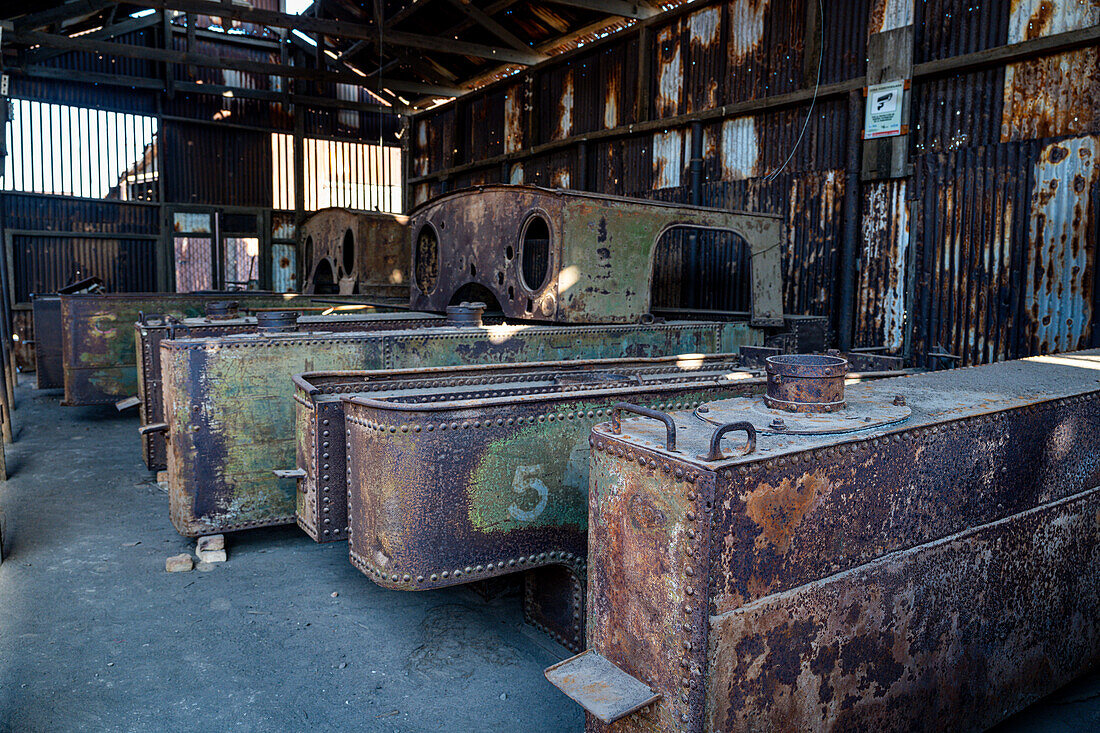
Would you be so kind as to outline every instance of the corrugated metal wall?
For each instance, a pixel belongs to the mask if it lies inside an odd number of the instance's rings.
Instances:
[[[1094,340],[1100,198],[1100,59],[1095,41],[1067,50],[1000,62],[977,59],[962,69],[937,73],[928,63],[1100,25],[1100,5],[1090,0],[864,0],[840,5],[813,0],[700,2],[526,71],[414,119],[411,199],[417,203],[441,191],[484,182],[525,182],[684,202],[690,201],[690,115],[703,112],[703,205],[781,213],[788,223],[783,304],[789,313],[830,315],[839,323],[840,251],[846,235],[855,236],[857,259],[853,344],[911,354],[916,364],[943,364],[925,354],[944,350],[966,364],[1084,346]],[[916,72],[911,91],[909,153],[912,174],[895,180],[858,180],[860,141],[851,139],[849,90],[863,86],[870,35],[911,25]],[[667,279],[684,273],[683,247],[671,247],[656,287],[664,300],[675,290]],[[714,280],[708,266],[731,272],[729,262],[701,258],[697,278]],[[800,98],[753,112],[751,103],[802,93]],[[820,62],[821,94],[810,106]],[[845,203],[857,216],[845,224]]]

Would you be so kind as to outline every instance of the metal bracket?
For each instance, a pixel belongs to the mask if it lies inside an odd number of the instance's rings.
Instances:
[[[155,433],[167,433],[169,425],[163,421],[159,423],[153,423],[139,427],[139,434],[143,436]]]
[[[608,724],[612,723],[657,701],[661,696],[644,683],[625,672],[609,660],[594,650],[586,651],[549,667],[543,672],[547,679],[591,714]]]
[[[306,471],[300,468],[293,469],[277,469],[272,472],[279,478],[287,478],[298,479],[305,478],[307,474]]]

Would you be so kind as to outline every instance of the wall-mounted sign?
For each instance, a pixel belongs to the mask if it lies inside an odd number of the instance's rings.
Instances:
[[[905,80],[897,80],[867,87],[864,132],[864,139],[870,139],[894,136],[904,134],[903,125],[903,100],[906,84]]]

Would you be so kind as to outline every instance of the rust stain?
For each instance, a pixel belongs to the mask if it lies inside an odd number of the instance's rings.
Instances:
[[[1100,94],[1100,55],[1094,46],[1051,56],[1046,56],[1008,65],[1005,74],[1001,141],[1032,139],[1091,132],[1100,126]],[[1036,39],[1100,24],[1100,4],[1094,0],[1087,2],[1040,0],[1018,0],[1012,5],[1007,42],[1011,43]]]
[[[506,91],[504,107],[504,134],[503,149],[505,153],[517,152],[523,148],[524,142],[523,119],[523,86],[515,85]]]
[[[756,549],[762,549],[769,543],[782,553],[786,551],[795,532],[804,517],[820,505],[822,497],[830,492],[831,484],[822,472],[815,472],[801,475],[793,481],[789,478],[783,478],[778,485],[762,483],[745,498],[746,513],[762,530],[756,541]]]

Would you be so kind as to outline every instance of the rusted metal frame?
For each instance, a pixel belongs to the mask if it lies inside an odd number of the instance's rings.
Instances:
[[[1067,516],[1091,525],[1100,502],[1097,465],[1091,458],[1096,446],[1071,439],[1072,447],[1052,458],[1048,441],[1068,431],[1077,437],[1079,427],[1094,421],[1100,413],[1100,396],[1088,365],[1100,358],[1095,351],[1032,361],[1042,366],[996,365],[880,383],[877,394],[907,393],[912,401],[956,393],[953,384],[963,389],[956,398],[938,399],[937,412],[922,416],[913,423],[833,443],[827,438],[793,449],[806,455],[773,453],[770,458],[739,459],[711,466],[690,465],[696,481],[709,475],[722,490],[690,519],[701,520],[715,550],[695,555],[711,565],[706,596],[697,602],[708,611],[695,623],[684,624],[684,632],[704,628],[701,645],[688,638],[683,648],[701,650],[688,659],[681,694],[680,671],[660,658],[630,653],[610,643],[609,630],[629,620],[625,597],[619,605],[605,605],[610,598],[600,585],[622,575],[610,561],[620,557],[607,546],[591,552],[595,606],[589,617],[606,619],[605,628],[588,630],[595,647],[636,677],[658,685],[664,698],[652,714],[634,718],[619,730],[652,729],[725,730],[743,725],[771,728],[767,721],[792,723],[791,710],[776,693],[798,677],[799,690],[791,699],[803,699],[813,682],[795,670],[788,679],[782,666],[791,663],[805,671],[806,656],[787,646],[812,643],[820,653],[832,642],[812,636],[813,629],[776,629],[757,647],[749,636],[736,646],[747,653],[743,663],[724,657],[716,663],[710,658],[724,647],[731,652],[737,639],[720,636],[726,618],[790,596],[789,609],[819,608],[803,596],[821,583],[842,581],[869,568],[896,565],[915,552],[937,551],[956,537],[975,536],[992,528],[1014,529],[1045,513],[1056,513],[1072,505],[1082,506]],[[648,497],[662,496],[662,476],[681,475],[678,459],[637,442],[642,433],[651,442],[658,432],[644,423],[635,424],[627,441],[599,425],[594,429],[593,486],[654,487]],[[868,664],[861,705],[844,714],[822,697],[834,717],[828,719],[840,727],[905,729],[927,719],[921,696],[889,686],[915,680],[918,688],[937,684],[921,675],[921,667],[899,673],[876,666],[877,660],[864,654],[856,664]],[[831,468],[831,474],[821,475],[820,491],[837,491],[841,474],[855,478],[868,492],[862,501],[851,503],[849,494],[813,498],[806,517],[783,519],[783,511],[801,511],[774,493],[777,503],[771,510],[777,531],[785,527],[809,543],[789,551],[785,540],[779,557],[770,557],[765,550],[783,539],[770,533],[763,545],[758,540],[771,530],[766,517],[739,523],[736,515],[747,512],[745,495],[754,487],[795,486],[794,477]],[[1028,674],[1025,659],[1020,679],[1025,688],[1008,702],[1001,696],[976,711],[952,698],[953,707],[939,723],[950,728],[977,719],[984,728],[1042,693],[1028,687],[1040,680],[1044,689],[1066,682],[1074,664],[1083,669],[1100,655],[1100,640],[1094,636],[1081,642],[1085,654],[1060,658],[1057,676]],[[895,662],[888,648],[891,629],[912,639],[919,630],[898,619],[865,618],[865,642],[885,656],[884,665]],[[752,666],[757,680],[752,696],[727,705],[717,698],[708,708],[691,710],[678,705],[691,703],[691,690],[705,689],[708,697],[737,692],[740,678]],[[1083,532],[1087,540],[1057,562],[1078,575],[1073,559],[1090,557],[1097,543],[1094,527]],[[850,615],[861,609],[857,606],[837,608],[850,619],[837,618],[826,637],[855,626]],[[698,576],[689,557],[668,563],[670,575]],[[1036,539],[1036,529],[1025,529],[1022,535],[1043,552],[1066,545],[1059,541]],[[911,521],[880,506],[898,499],[918,512]],[[977,455],[982,479],[953,482],[950,477],[974,464]],[[808,697],[801,720],[808,726],[821,720],[821,710]],[[926,495],[902,499],[896,496],[898,483],[913,482]],[[1082,602],[1100,606],[1100,587],[1093,576]],[[838,502],[859,512],[856,518],[841,508],[833,525],[825,524],[827,512],[839,509]],[[593,499],[592,512],[613,511],[603,494]],[[815,677],[831,675],[835,659],[812,670]],[[938,577],[926,571],[904,577],[908,583]],[[654,623],[675,627],[676,605],[667,618],[658,617]],[[859,580],[858,597],[866,599],[871,582]],[[955,496],[943,495],[941,485],[963,487]],[[1062,367],[1079,359],[1086,368],[1073,372]],[[957,584],[957,576],[941,564],[946,582]],[[627,641],[646,638],[644,629],[633,629]],[[1029,565],[1019,580],[1030,584],[1034,567]],[[808,485],[794,491],[804,498],[817,490]],[[1039,523],[1040,527],[1068,526],[1061,519]],[[1044,640],[1062,645],[1061,631]],[[1054,612],[1057,618],[1072,618],[1072,610]],[[752,716],[721,722],[724,714]],[[986,669],[966,668],[961,674],[986,673]],[[776,620],[790,618],[784,609],[777,608]],[[664,648],[673,659],[678,642]],[[1044,618],[1045,614],[1024,612],[1028,619]],[[973,599],[973,591],[968,587],[960,598]],[[700,440],[691,431],[686,436],[697,446]],[[883,631],[882,645],[875,639],[876,628]],[[900,610],[918,612],[919,602]],[[923,649],[921,660],[939,650]],[[1039,386],[1046,382],[1056,386],[1052,392]],[[993,551],[996,556],[1013,556],[1018,553]],[[919,462],[910,458],[914,450],[923,456]],[[871,702],[888,694],[887,704]],[[777,657],[760,659],[770,650]],[[928,630],[930,640],[941,635]],[[845,541],[836,533],[853,535]],[[748,564],[739,559],[747,552]],[[708,633],[719,637],[708,642]],[[906,706],[897,697],[905,694]],[[1076,631],[1063,637],[1077,638]]]
[[[571,374],[599,371],[621,376],[636,376],[655,389],[671,389],[673,384],[703,382],[704,376],[696,370],[714,369],[746,371],[736,366],[734,354],[715,354],[685,363],[683,357],[589,359],[566,362],[534,362],[509,365],[482,365],[420,369],[401,369],[383,372],[325,372],[294,375],[295,399],[298,405],[298,467],[306,472],[306,487],[299,486],[298,524],[317,542],[345,540],[348,488],[343,471],[346,465],[345,410],[340,401],[354,398],[379,409],[401,411],[409,390],[435,396],[441,388],[469,385],[470,392],[438,396],[447,400],[428,399],[435,409],[453,409],[454,404],[475,399],[488,406],[487,400],[513,399],[528,402],[533,399],[552,400],[558,395],[589,397],[597,390],[618,386],[599,383],[567,382],[560,385],[525,388],[525,384],[534,379],[566,378]],[[335,527],[320,530],[317,515],[302,517],[303,502],[315,509],[314,497],[327,505]],[[331,464],[323,491],[311,485],[322,453]],[[756,390],[762,380],[736,381],[736,386]],[[409,404],[409,409],[427,409],[423,402]],[[689,365],[691,370],[676,372],[680,365]],[[308,444],[304,425],[308,423]],[[641,387],[631,387],[631,395]]]
[[[526,149],[436,171],[410,179],[410,184],[440,179],[506,162],[523,160],[575,145],[580,139],[591,141],[614,139],[682,127],[695,120],[708,121],[742,116],[807,103],[816,96],[819,101],[862,89],[866,84],[866,76],[848,80],[766,97],[748,100],[706,110],[654,120],[639,119],[635,123],[614,128],[584,133],[530,147]],[[1084,29],[1071,31],[941,60],[914,64],[912,74],[914,79],[945,75],[979,66],[1013,62],[1040,55],[1052,55],[1100,41],[1100,25]],[[545,63],[560,64],[567,53]],[[647,20],[637,26],[639,32],[653,21]],[[658,17],[661,21],[678,10],[674,9]],[[596,43],[584,46],[584,52],[591,52]],[[680,8],[699,10],[692,3]],[[477,90],[481,92],[495,88],[495,84]],[[414,116],[418,118],[432,114],[433,110]],[[515,79],[507,79],[506,83],[515,84]]]
[[[185,319],[180,321],[152,324],[147,321],[135,323],[138,355],[138,396],[140,400],[140,423],[143,427],[161,423],[165,420],[160,345],[165,338],[210,338],[237,334],[254,333],[258,330],[256,317],[242,317],[220,321],[206,318]],[[298,319],[299,326],[310,330],[335,332],[396,330],[439,325],[443,319],[428,314],[390,315],[373,318],[344,314],[322,315],[325,309],[314,309],[313,315],[305,315]],[[167,469],[167,447],[164,431],[142,433],[143,454],[146,465],[151,471]]]
[[[377,27],[344,21],[330,20],[301,15],[293,15],[276,11],[234,5],[218,9],[218,16],[267,26],[299,30],[306,33],[329,35],[335,37],[358,40],[375,41],[379,35]],[[478,57],[526,65],[537,63],[539,56],[533,52],[527,53],[511,49],[393,30],[387,30],[382,37],[387,45],[402,46],[424,50]],[[205,0],[132,0],[131,4],[163,10],[178,10],[208,15],[211,9]]]

